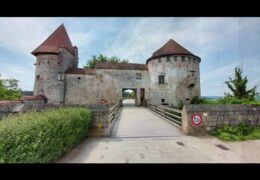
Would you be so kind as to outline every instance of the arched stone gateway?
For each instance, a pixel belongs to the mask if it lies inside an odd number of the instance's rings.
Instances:
[[[185,103],[189,103],[193,96],[200,96],[200,79],[199,64],[201,59],[190,52],[172,39],[155,52],[146,62],[146,64],[118,64],[103,62],[97,62],[95,69],[88,69],[78,68],[78,48],[72,44],[63,24],[52,34],[37,48],[31,53],[36,56],[36,64],[34,91],[34,95],[44,95],[48,99],[47,103],[52,104],[82,105],[93,104],[115,104],[122,100],[122,90],[126,88],[136,89],[136,105],[144,105],[149,102],[155,105],[177,105],[181,100]]]

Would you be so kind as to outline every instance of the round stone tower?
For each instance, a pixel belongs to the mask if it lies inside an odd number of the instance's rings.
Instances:
[[[176,42],[174,40],[170,39],[166,44],[156,51],[153,54],[146,62],[149,70],[150,78],[150,96],[149,98],[152,104],[178,105],[181,101],[185,104],[190,102],[193,96],[200,96],[200,77],[199,64],[201,60],[200,57],[196,56]]]
[[[34,91],[34,95],[43,95],[47,97],[47,103],[52,104],[60,104],[64,103],[65,84],[64,80],[65,76],[65,72],[70,68],[77,68],[78,63],[77,50],[76,46],[73,47],[65,28],[63,24],[57,28],[41,45],[32,52],[33,55],[36,56],[36,61],[35,65],[36,67],[35,74]]]

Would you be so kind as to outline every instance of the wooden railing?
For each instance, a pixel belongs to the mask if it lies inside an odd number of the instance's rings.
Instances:
[[[115,118],[119,111],[121,107],[121,103],[120,102],[118,103],[109,109],[109,123],[113,123],[112,122]]]
[[[154,105],[149,103],[147,103],[147,107],[152,111],[169,120],[175,124],[179,127],[181,127],[181,122],[182,118],[181,115],[182,111],[181,110],[167,107]]]

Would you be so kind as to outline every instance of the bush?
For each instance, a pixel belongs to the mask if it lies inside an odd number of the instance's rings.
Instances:
[[[222,128],[218,128],[212,131],[212,135],[216,136],[221,139],[223,140],[230,141],[234,141],[252,139],[256,139],[260,137],[259,134],[259,128],[256,128],[250,125],[240,123],[240,124],[237,125],[232,127],[232,126],[227,125]]]
[[[208,102],[206,98],[201,98],[198,96],[194,96],[193,98],[192,96],[191,104],[204,104]]]
[[[10,116],[0,121],[0,162],[5,163],[43,163],[54,162],[58,158],[77,144],[88,134],[88,131],[91,126],[91,112],[83,108],[62,108],[60,109],[51,109],[40,112],[32,112]]]

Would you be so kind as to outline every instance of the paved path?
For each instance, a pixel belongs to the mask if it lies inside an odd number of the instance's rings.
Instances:
[[[89,138],[87,139],[65,156],[60,159],[57,163],[260,163],[260,155],[259,151],[260,147],[260,140],[237,142],[229,142],[231,143],[224,142],[212,137],[203,137],[182,136],[178,137],[168,137],[146,138]],[[220,144],[228,148],[229,150],[222,149],[216,146],[216,145]]]
[[[59,163],[260,163],[260,140],[237,142],[224,142],[213,137],[198,137],[186,136],[181,133],[179,129],[160,118],[144,108],[139,108],[131,106],[131,101],[127,101],[121,112],[121,117],[115,127],[113,137],[109,138],[88,138],[66,155],[57,161]],[[217,146],[221,144],[224,149]]]
[[[118,121],[114,127],[112,137],[162,137],[179,136],[183,135],[180,129],[161,118],[150,111],[143,107],[138,107],[134,106],[134,100],[128,99],[130,100],[125,100],[123,103],[123,108],[119,117]]]

